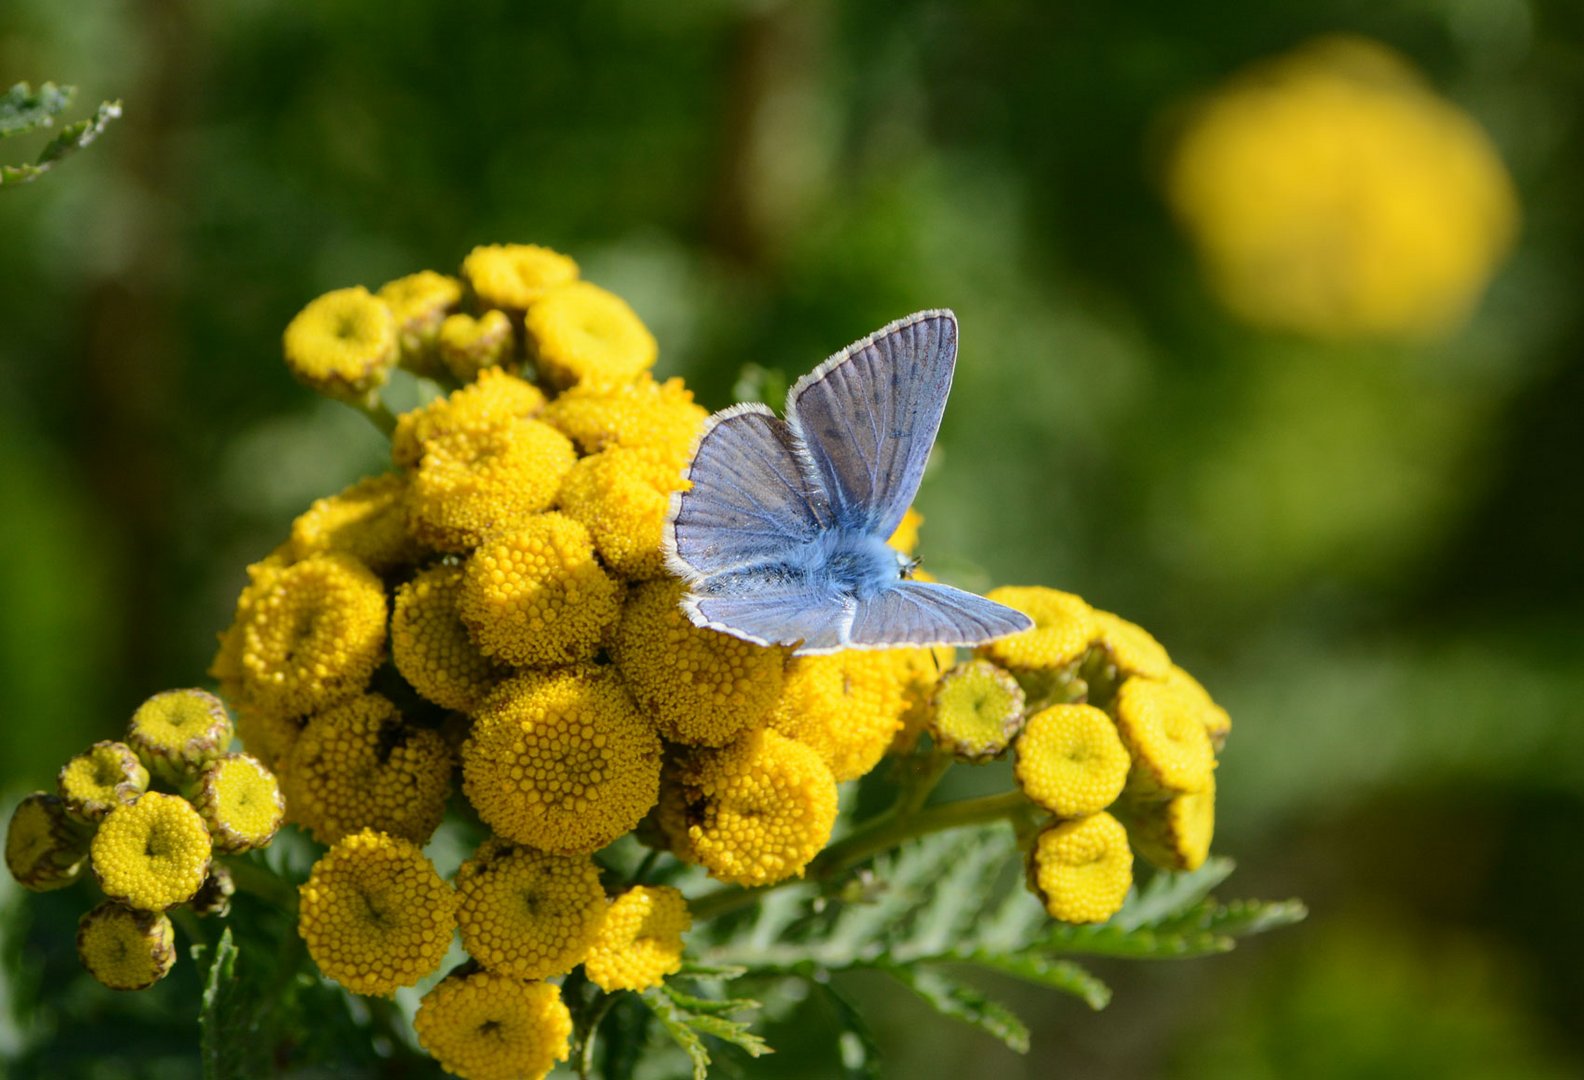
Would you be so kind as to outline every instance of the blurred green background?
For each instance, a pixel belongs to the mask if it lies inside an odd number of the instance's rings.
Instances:
[[[1119,993],[1103,1015],[1048,992],[1002,987],[1037,1030],[1027,1059],[857,983],[897,1077],[1556,1077],[1584,1075],[1584,844],[1584,483],[1584,11],[1575,0],[1420,0],[1126,4],[597,0],[581,4],[4,0],[0,10],[0,83],[54,79],[83,87],[74,116],[119,96],[127,114],[100,142],[35,185],[0,194],[0,786],[10,804],[90,740],[111,736],[149,692],[200,681],[249,562],[270,549],[309,501],[381,466],[383,442],[366,421],[295,386],[278,360],[281,329],[318,292],[456,264],[475,242],[538,241],[575,255],[589,278],[627,297],[661,340],[660,374],[684,374],[711,408],[723,405],[746,362],[799,374],[839,346],[912,309],[951,305],[962,320],[962,357],[934,468],[921,496],[926,561],[964,585],[1045,582],[1147,625],[1231,711],[1236,727],[1221,766],[1218,850],[1239,859],[1236,894],[1305,897],[1312,921],[1216,960],[1103,970]],[[1158,167],[1174,110],[1248,63],[1335,30],[1364,34],[1397,48],[1488,131],[1514,177],[1525,222],[1516,248],[1466,327],[1431,344],[1319,343],[1242,326],[1215,301],[1165,206]],[[19,1075],[176,1076],[194,1069],[191,964],[155,994],[116,998],[71,973],[74,896],[22,897],[4,882],[0,1057]],[[835,1028],[812,1007],[779,1031],[762,1076],[828,1075]],[[13,139],[8,162],[38,147]]]

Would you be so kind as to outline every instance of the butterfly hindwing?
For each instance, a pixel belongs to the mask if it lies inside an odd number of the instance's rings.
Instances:
[[[692,595],[684,599],[682,606],[696,624],[721,631],[765,645],[803,643],[796,652],[831,651],[845,645],[853,615],[852,605],[839,596],[786,592],[766,592],[752,595]]]
[[[691,487],[672,496],[664,542],[669,567],[689,582],[727,570],[764,563],[789,546],[809,543],[825,526],[828,508],[822,495],[810,485],[798,463],[791,428],[762,405],[740,405],[713,416],[700,439],[686,474]]]
[[[787,398],[787,419],[805,451],[804,462],[816,486],[827,493],[838,524],[886,538],[895,529],[917,491],[943,413],[952,378],[957,348],[957,322],[949,310],[920,312],[893,323],[835,355],[795,384]]]
[[[1032,628],[1033,623],[1024,613],[966,591],[936,583],[901,581],[871,598],[858,601],[849,637],[852,647],[871,647],[887,645],[971,645]]]

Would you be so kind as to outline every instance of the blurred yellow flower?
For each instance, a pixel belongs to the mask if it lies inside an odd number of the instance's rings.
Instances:
[[[500,311],[491,309],[476,318],[463,314],[452,314],[440,326],[437,339],[439,357],[444,366],[454,378],[465,383],[474,382],[483,370],[504,366],[513,356],[515,348],[514,331],[509,317]]]
[[[576,281],[579,272],[576,262],[569,257],[542,246],[526,244],[477,245],[465,258],[460,269],[482,306],[522,312],[551,289]]]
[[[361,401],[385,382],[399,355],[398,325],[388,306],[361,286],[329,292],[310,302],[287,326],[283,339],[285,361],[290,371],[300,381],[323,395],[353,402]]]
[[[1198,105],[1182,130],[1167,169],[1168,200],[1194,242],[1214,287],[1235,312],[1254,323],[1326,338],[1434,336],[1455,327],[1467,316],[1512,243],[1519,213],[1513,185],[1487,134],[1466,114],[1434,93],[1405,59],[1376,42],[1354,37],[1329,37],[1252,68]]]
[[[526,351],[536,364],[541,378],[556,387],[565,388],[574,386],[611,387],[634,381],[652,367],[658,355],[657,342],[629,305],[619,297],[588,282],[575,282],[548,292],[529,306],[524,323]]]
[[[392,461],[399,467],[409,468],[419,463],[428,444],[439,436],[460,430],[477,431],[503,426],[515,420],[534,418],[545,408],[545,394],[530,382],[496,367],[480,371],[475,381],[449,395],[399,415],[392,437]]]
[[[417,559],[423,549],[406,529],[405,504],[409,478],[402,473],[390,473],[363,478],[335,495],[319,499],[292,523],[290,545],[293,558],[304,559],[316,554],[338,552],[351,556],[376,573],[384,573]]]
[[[563,392],[544,409],[543,419],[573,439],[584,453],[591,454],[614,447],[645,450],[680,470],[709,413],[694,402],[693,394],[678,377],[659,383],[645,376],[628,383],[615,386],[577,385]]]

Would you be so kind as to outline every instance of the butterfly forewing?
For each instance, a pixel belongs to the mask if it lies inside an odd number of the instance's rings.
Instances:
[[[724,571],[765,563],[790,546],[806,544],[824,528],[829,513],[823,496],[812,489],[796,459],[791,429],[763,405],[746,405],[727,410],[713,418],[698,445],[686,475],[691,488],[673,496],[665,541],[672,571],[693,581]]]
[[[799,381],[788,394],[787,419],[805,449],[804,463],[817,487],[827,493],[838,525],[885,537],[894,531],[916,493],[941,420],[951,382],[957,347],[957,323],[950,311],[921,312],[894,323],[839,353]]]
[[[850,633],[850,645],[859,647],[900,644],[927,645],[971,645],[1032,628],[1032,620],[1018,611],[971,593],[938,583],[903,581],[871,598],[858,601]]]

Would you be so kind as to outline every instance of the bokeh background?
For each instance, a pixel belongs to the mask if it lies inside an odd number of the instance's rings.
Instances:
[[[476,242],[543,242],[578,257],[587,277],[627,297],[661,340],[660,374],[684,374],[711,408],[727,404],[746,364],[795,376],[843,344],[912,309],[953,306],[964,328],[959,376],[921,504],[927,564],[960,584],[1052,583],[1145,624],[1230,708],[1236,726],[1220,770],[1219,850],[1239,859],[1231,893],[1307,899],[1312,920],[1215,960],[1103,969],[1119,993],[1103,1015],[1049,992],[997,986],[1036,1027],[1027,1059],[858,982],[896,1077],[1559,1077],[1584,1075],[1584,569],[1584,198],[1584,10],[1573,0],[1230,0],[1216,5],[1011,2],[778,3],[773,0],[289,4],[266,0],[5,0],[0,9],[0,82],[58,80],[83,87],[76,114],[119,96],[127,114],[99,143],[34,185],[0,194],[0,784],[8,806],[157,689],[200,682],[249,562],[271,549],[307,502],[382,466],[382,440],[364,420],[293,385],[279,360],[280,330],[318,292],[456,264]],[[1372,254],[1363,286],[1334,251],[1294,278],[1340,307],[1308,325],[1245,319],[1171,210],[1174,158],[1211,93],[1249,65],[1339,32],[1391,47],[1447,105],[1413,90],[1406,110],[1458,109],[1456,143],[1509,181],[1522,220],[1509,249],[1500,212],[1467,208],[1468,177],[1402,140],[1343,195],[1337,175],[1292,164],[1317,136],[1269,117],[1247,129],[1286,166],[1311,245],[1373,229],[1378,216],[1427,208],[1420,239]],[[195,1071],[194,986],[118,998],[71,974],[72,898],[23,896],[0,884],[0,1058],[17,1075],[176,1076]],[[1466,296],[1436,325],[1354,327],[1339,296],[1397,287],[1465,255],[1477,266]],[[768,1036],[781,1051],[756,1076],[828,1076],[835,1027],[813,1006]],[[0,152],[21,161],[37,142],[13,139]]]

